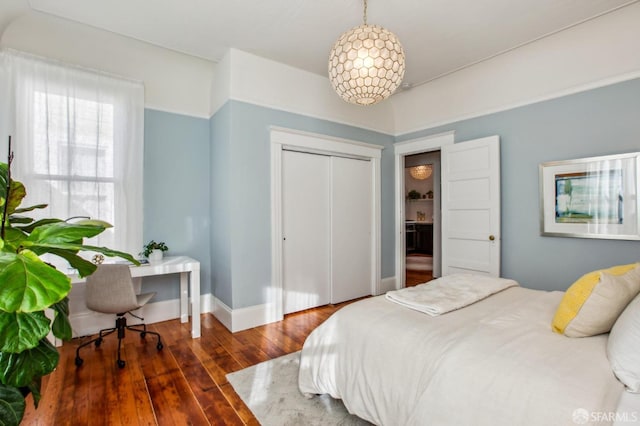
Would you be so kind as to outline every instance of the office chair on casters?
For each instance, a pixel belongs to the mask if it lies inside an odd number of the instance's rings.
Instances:
[[[131,326],[127,325],[125,314],[129,313],[136,318],[140,318],[130,312],[145,305],[156,293],[149,293],[136,295],[134,289],[129,267],[125,264],[104,264],[98,266],[97,270],[86,279],[86,304],[89,309],[98,312],[117,315],[114,328],[100,330],[98,337],[79,346],[76,351],[75,365],[79,367],[83,364],[83,359],[79,356],[80,349],[93,343],[96,347],[100,346],[105,336],[117,332],[118,338],[117,364],[119,368],[125,368],[125,361],[121,359],[121,344],[127,329],[140,333],[141,338],[145,338],[146,334],[152,334],[157,336],[157,350],[162,350],[163,346],[160,335],[155,332],[147,331],[145,323]]]

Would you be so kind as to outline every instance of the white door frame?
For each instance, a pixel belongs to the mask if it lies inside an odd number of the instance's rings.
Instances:
[[[449,145],[454,143],[455,135],[455,131],[451,131],[422,138],[399,142],[394,144],[395,164],[395,245],[395,289],[403,288],[405,283],[405,194],[404,180],[405,176],[404,167],[404,157],[410,155],[439,150],[444,146]]]
[[[283,253],[282,204],[282,151],[287,149],[303,152],[370,160],[371,164],[372,184],[371,202],[373,211],[371,235],[371,269],[371,294],[380,294],[381,266],[381,180],[380,176],[381,162],[381,152],[384,147],[363,142],[272,126],[270,130],[270,141],[271,159],[270,163],[271,177],[271,245],[272,271],[271,284],[267,289],[267,303],[271,310],[268,314],[268,322],[283,320]]]

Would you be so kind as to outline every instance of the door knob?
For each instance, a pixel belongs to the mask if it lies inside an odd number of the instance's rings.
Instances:
[[[490,241],[494,241],[495,240],[495,236],[494,235],[490,235],[489,238]]]

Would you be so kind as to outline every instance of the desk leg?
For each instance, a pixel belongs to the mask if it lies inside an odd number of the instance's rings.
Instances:
[[[180,275],[180,319],[182,324],[188,322],[189,313],[188,306],[188,287],[187,285],[189,276],[189,272],[181,272]]]
[[[199,268],[191,271],[190,276],[191,291],[192,305],[191,310],[192,332],[192,338],[199,338],[201,335],[201,328],[200,321],[201,323],[200,312],[200,272]]]

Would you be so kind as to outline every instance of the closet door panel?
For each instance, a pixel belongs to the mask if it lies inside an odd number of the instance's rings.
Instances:
[[[330,157],[326,156],[288,151],[283,151],[282,165],[283,239],[283,281],[284,299],[283,310],[285,314],[327,304],[330,302],[329,282],[330,278]]]
[[[332,157],[331,162],[332,166],[331,181],[331,262],[332,267],[331,292],[331,303],[337,303],[372,294],[371,282],[372,278],[372,243],[371,239],[372,215],[372,173],[370,161],[359,160],[336,157]]]

